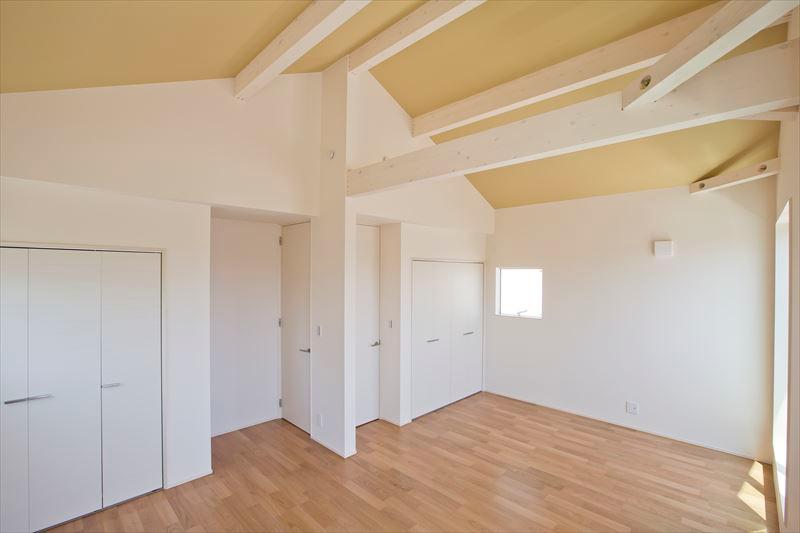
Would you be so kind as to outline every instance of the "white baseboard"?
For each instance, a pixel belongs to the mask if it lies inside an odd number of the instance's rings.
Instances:
[[[771,460],[754,458],[743,453],[722,448],[703,443],[676,437],[671,435],[643,429],[639,427],[628,425],[602,418],[588,415],[578,412],[540,403],[535,403],[523,398],[509,394],[488,389],[485,389],[486,392],[532,405],[535,405],[581,417],[606,423],[616,426],[684,443],[732,455],[746,459],[756,461],[765,464],[772,464]]]
[[[169,489],[201,478],[209,475],[213,474],[213,469],[195,476],[190,477],[174,483],[164,483],[164,489]]]
[[[216,433],[212,433],[212,438],[229,433],[250,427],[256,425],[267,422],[279,419],[280,417],[280,413],[276,416],[268,417],[263,419],[259,419],[252,421],[240,426],[236,426],[229,428],[231,429],[226,428],[226,429]]]
[[[316,438],[312,435],[310,435],[311,440],[319,444],[334,453],[345,459],[352,456],[356,454],[356,451],[354,450],[350,453],[345,453],[333,446],[327,444]]]

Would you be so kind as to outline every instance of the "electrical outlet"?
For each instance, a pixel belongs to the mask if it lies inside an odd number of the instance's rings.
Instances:
[[[626,411],[628,414],[637,415],[639,414],[639,406],[638,402],[628,401],[626,401],[625,408],[626,406]]]
[[[316,425],[321,428],[322,426],[323,428],[323,419],[321,414],[317,412],[316,417]]]

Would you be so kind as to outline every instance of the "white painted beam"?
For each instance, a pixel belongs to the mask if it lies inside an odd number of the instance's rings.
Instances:
[[[352,74],[357,75],[372,68],[456,19],[483,4],[486,0],[428,0],[420,7],[367,42],[350,54],[350,62],[349,69]]]
[[[361,168],[351,170],[348,175],[348,194],[355,195],[415,181],[468,173],[511,165],[751,115],[798,104],[800,100],[800,53],[797,40],[788,42],[716,63],[697,76],[657,102],[638,109],[622,110],[620,92],[614,93],[396,157]]]
[[[780,160],[777,158],[731,172],[721,174],[701,180],[697,182],[690,184],[690,193],[695,194],[705,192],[712,190],[725,188],[753,181],[777,174],[780,170]]]
[[[235,97],[242,99],[249,99],[265,86],[368,4],[370,0],[316,0],[299,15],[244,68],[235,78]]]
[[[746,117],[742,117],[742,120],[778,121],[793,121],[798,119],[798,109],[797,105],[792,107],[789,107],[772,111],[761,113]]]
[[[623,89],[622,103],[624,108],[657,101],[763,29],[782,17],[797,5],[796,0],[730,0],[725,5],[662,57],[659,61],[645,72],[640,80],[635,80]]]
[[[684,38],[720,9],[721,4],[713,4],[606,45],[444,106],[414,118],[412,127],[414,135],[433,135],[500,114],[651,66]]]

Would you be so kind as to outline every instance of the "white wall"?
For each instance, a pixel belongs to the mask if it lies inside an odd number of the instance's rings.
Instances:
[[[769,179],[691,197],[684,187],[497,210],[495,235],[488,238],[486,389],[507,396],[758,459],[770,460],[770,453],[774,181]],[[529,266],[543,269],[543,320],[494,316],[494,269],[503,266]],[[666,259],[653,257],[652,240],[673,239],[676,256]],[[639,401],[639,416],[625,413],[625,400]]]
[[[411,421],[411,345],[412,261],[417,259],[484,262],[486,251],[486,237],[483,233],[451,230],[403,223],[381,226],[381,398],[380,417],[400,426]]]
[[[352,198],[352,205],[358,214],[370,215],[386,220],[458,229],[464,231],[492,233],[494,221],[494,210],[465,177],[457,176],[445,179],[417,182],[393,189]],[[411,137],[411,118],[368,71],[356,77],[351,76],[348,99],[347,160],[348,168],[357,168],[435,144],[426,136]]]
[[[278,402],[280,395],[280,332],[281,256],[278,242],[282,228],[276,224],[218,218],[211,218],[211,431],[213,436],[281,417]]]
[[[209,204],[255,208],[302,214],[316,214],[318,200],[320,75],[312,74],[280,76],[253,99],[243,102],[233,97],[233,79],[227,79],[24,93],[0,94],[0,174],[6,176],[82,185],[143,196]]]
[[[211,472],[209,369],[209,207],[166,201],[145,199],[77,187],[3,177],[0,181],[0,241],[12,242],[77,245],[131,249],[163,249],[162,271],[163,281],[163,389],[165,485],[169,487]]]

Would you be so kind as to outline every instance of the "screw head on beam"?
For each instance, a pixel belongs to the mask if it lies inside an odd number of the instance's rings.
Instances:
[[[761,172],[765,172],[767,170],[767,166],[766,164],[762,164],[761,166],[760,164],[759,171]]]
[[[650,85],[651,81],[651,75],[647,75],[641,79],[640,84],[640,89],[643,90],[647,88]]]
[[[706,185],[706,183],[701,183],[703,182],[699,183],[698,187],[700,188],[698,189],[704,189]]]

